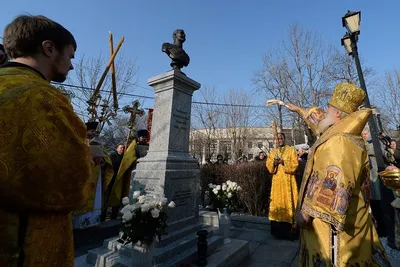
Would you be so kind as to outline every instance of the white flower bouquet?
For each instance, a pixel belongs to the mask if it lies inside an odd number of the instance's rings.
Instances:
[[[214,208],[221,209],[226,208],[229,213],[235,211],[238,207],[238,195],[242,188],[235,182],[229,180],[221,185],[217,185],[210,183],[208,186],[210,191],[211,201]]]
[[[132,201],[127,197],[123,198],[122,202],[124,206],[121,210],[123,226],[122,230],[123,234],[120,241],[125,244],[138,242],[150,244],[153,242],[154,236],[161,240],[161,236],[167,234],[167,216],[166,209],[175,207],[175,203],[172,201],[168,203],[168,199],[164,197],[144,195],[139,191],[135,191],[133,194]]]

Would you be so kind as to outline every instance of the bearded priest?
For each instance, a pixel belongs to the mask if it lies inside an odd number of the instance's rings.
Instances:
[[[299,194],[299,200],[297,205],[296,222],[301,229],[300,240],[299,266],[387,266],[391,265],[381,244],[369,213],[369,167],[368,156],[361,134],[372,112],[371,109],[359,109],[365,98],[365,92],[353,84],[347,83],[340,83],[335,87],[326,112],[314,108],[308,110],[300,108],[290,104],[285,106],[291,110],[299,113],[319,136],[309,154]]]

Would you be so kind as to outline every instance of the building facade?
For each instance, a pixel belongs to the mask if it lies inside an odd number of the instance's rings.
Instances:
[[[190,133],[190,145],[189,147],[191,155],[198,159],[204,164],[206,161],[216,162],[217,155],[221,155],[231,163],[236,161],[239,157],[246,156],[250,160],[254,159],[263,150],[267,155],[271,149],[274,148],[275,142],[274,129],[272,125],[267,127],[244,127],[208,129],[192,129]],[[286,144],[293,145],[304,144],[305,142],[304,132],[290,128],[285,128],[281,131],[286,135]]]

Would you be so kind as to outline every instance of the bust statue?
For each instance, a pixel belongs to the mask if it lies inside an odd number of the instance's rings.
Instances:
[[[178,29],[173,32],[173,38],[174,42],[173,44],[167,43],[163,43],[162,46],[162,51],[168,55],[171,59],[172,60],[170,66],[175,70],[181,71],[181,68],[186,67],[187,67],[190,61],[190,59],[186,52],[184,51],[183,47],[183,43],[184,43],[186,39],[186,35],[183,29]]]

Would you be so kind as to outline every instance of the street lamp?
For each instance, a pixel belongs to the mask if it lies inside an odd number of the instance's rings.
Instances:
[[[359,34],[360,30],[361,12],[359,11],[355,12],[349,11],[348,12],[343,18],[342,16],[342,26],[346,28],[348,32],[352,34],[355,33]]]
[[[349,55],[353,55],[352,51],[350,35],[348,34],[346,34],[341,40],[341,45],[344,46]]]
[[[371,108],[368,93],[366,87],[364,78],[358,53],[358,46],[357,48],[358,37],[360,34],[360,30],[361,12],[359,11],[355,12],[349,11],[342,18],[342,26],[346,28],[347,32],[341,40],[341,45],[344,46],[348,54],[354,58],[356,66],[360,84],[360,88],[364,90],[366,95],[363,106],[366,108]],[[379,172],[385,170],[385,165],[383,160],[383,156],[379,139],[378,138],[378,130],[376,122],[373,116],[371,116],[368,123],[373,144],[376,159]]]

